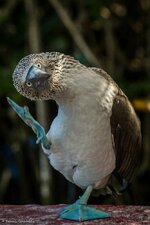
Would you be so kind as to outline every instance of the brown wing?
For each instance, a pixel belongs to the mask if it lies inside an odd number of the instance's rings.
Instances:
[[[114,139],[115,150],[116,156],[116,171],[120,176],[128,181],[132,181],[131,180],[137,167],[139,163],[140,157],[141,133],[140,128],[140,123],[135,113],[135,112],[128,99],[123,93],[120,89],[118,94],[115,98],[113,103],[111,119],[111,129]]]
[[[116,167],[115,172],[116,172],[123,178],[128,181],[132,181],[131,180],[138,165],[140,160],[140,152],[141,138],[140,123],[136,115],[134,110],[127,97],[121,90],[112,78],[103,70],[98,68],[93,67],[89,67],[98,74],[102,76],[107,80],[115,85],[118,90],[118,94],[115,98],[113,104],[112,110],[112,114],[110,119],[111,125],[111,129],[113,136],[114,140],[114,144],[116,156]]]

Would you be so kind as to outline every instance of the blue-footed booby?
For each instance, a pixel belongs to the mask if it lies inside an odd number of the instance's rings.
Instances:
[[[67,207],[60,212],[60,217],[80,221],[92,219],[109,217],[110,214],[87,206],[87,202],[92,190],[104,190],[109,193],[111,192],[109,185],[111,177],[114,172],[122,179],[122,183],[127,183],[131,181],[139,162],[140,144],[141,140],[140,123],[132,106],[127,97],[110,76],[102,69],[91,67],[87,67],[72,57],[58,52],[45,52],[47,53],[32,54],[25,57],[19,62],[14,71],[13,76],[13,83],[19,93],[32,100],[55,100],[58,106],[58,113],[53,121],[47,134],[45,134],[44,128],[33,118],[27,109],[19,106],[9,98],[8,100],[11,105],[19,115],[34,131],[37,134],[38,142],[41,142],[43,150],[53,167],[65,176],[65,178],[79,187],[86,190],[82,197],[73,204]]]

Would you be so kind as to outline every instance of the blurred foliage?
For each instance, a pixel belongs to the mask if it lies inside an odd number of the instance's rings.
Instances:
[[[135,1],[125,0],[100,0],[62,0],[61,3],[69,14],[81,33],[84,39],[92,51],[100,61],[103,68],[111,74],[130,99],[141,98],[148,98],[150,94],[150,28],[149,19],[150,3],[146,0],[139,0]],[[0,3],[0,99],[0,121],[1,125],[0,160],[0,203],[37,203],[42,202],[40,192],[39,167],[39,153],[33,135],[11,110],[6,102],[5,97],[8,96],[24,105],[26,101],[35,116],[35,105],[19,95],[13,86],[12,81],[12,74],[15,67],[19,60],[24,56],[30,53],[28,34],[28,10],[25,5],[25,1],[17,0],[1,0]],[[88,66],[93,66],[87,59],[86,55],[81,51],[60,19],[48,0],[33,0],[37,6],[39,21],[38,20],[41,37],[41,45],[42,51],[59,51],[73,56]],[[76,194],[75,187],[65,181],[63,177],[55,171],[52,170],[52,177],[56,177],[52,188],[53,192],[57,189],[57,193],[54,193],[52,199],[47,202],[54,203],[73,200]],[[150,185],[148,182],[143,190],[137,179],[133,186],[139,185],[139,189],[136,187],[141,196],[139,204],[148,204],[149,199],[146,194]],[[140,181],[144,182],[144,176],[149,177],[149,170],[144,160],[144,169],[146,169],[148,176],[145,174],[140,176]],[[139,113],[140,117],[145,123],[150,122],[149,115],[147,121],[143,114]],[[149,143],[145,137],[146,145],[143,144],[143,151],[150,148]],[[146,137],[149,135],[143,124],[142,128]],[[123,198],[122,202],[126,203],[131,202]],[[149,160],[150,156],[147,155],[143,157]],[[75,193],[73,198],[70,193]],[[66,197],[61,193],[67,193]]]
[[[115,49],[113,59],[114,68],[112,76],[118,81],[128,95],[134,98],[134,96],[148,96],[150,85],[145,83],[149,80],[148,45],[149,45],[148,34],[148,9],[150,8],[145,6],[148,4],[146,0],[136,2],[136,8],[133,1],[100,1],[96,0],[92,1],[85,0],[81,2],[80,0],[74,1],[64,0],[63,4],[67,9],[69,13],[81,31],[86,41],[94,52],[100,59],[104,68],[111,73],[107,67],[109,54],[107,50],[106,30],[107,22],[111,22],[112,30],[111,39]],[[25,55],[29,53],[29,50],[27,34],[28,30],[27,13],[23,1],[19,1],[15,0],[16,4],[9,13],[2,13],[7,5],[9,5],[9,1],[1,1],[0,5],[1,9],[0,14],[0,30],[1,34],[0,39],[0,55],[1,61],[0,70],[2,85],[1,84],[0,94],[5,95],[10,89],[10,95],[16,91],[12,88],[11,75],[17,62]],[[75,56],[87,64],[86,58],[73,42],[68,32],[54,10],[50,5],[48,1],[36,1],[38,5],[38,11],[40,19],[39,24],[42,37],[42,47],[43,51],[61,51]],[[128,88],[128,84],[132,83],[130,90]]]

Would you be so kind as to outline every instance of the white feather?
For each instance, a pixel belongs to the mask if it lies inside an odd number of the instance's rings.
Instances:
[[[52,144],[51,149],[51,153],[49,156],[50,162],[53,167],[60,172],[70,181],[82,188],[84,188],[92,184],[97,188],[105,185],[103,182],[105,178],[108,178],[115,167],[115,155],[113,147],[110,123],[111,110],[113,102],[113,99],[116,93],[115,87],[104,78],[89,70],[84,68],[84,70],[79,74],[71,74],[68,78],[68,91],[66,95],[56,100],[59,107],[57,116],[54,120],[47,135],[48,138]]]

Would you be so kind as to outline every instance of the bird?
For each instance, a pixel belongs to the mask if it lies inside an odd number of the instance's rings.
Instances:
[[[111,177],[115,174],[118,176],[121,182],[125,187],[131,182],[140,161],[141,131],[140,122],[131,103],[126,95],[107,72],[100,68],[85,66],[73,57],[59,52],[41,52],[43,53],[31,54],[26,56],[19,61],[13,73],[13,83],[17,91],[23,96],[32,100],[55,100],[58,106],[58,113],[52,122],[49,130],[46,134],[44,129],[31,115],[27,107],[22,107],[9,98],[8,99],[9,103],[18,114],[34,131],[37,135],[37,143],[41,142],[42,147],[49,160],[51,165],[62,174],[69,181],[73,183],[85,191],[83,195],[74,203],[61,210],[59,214],[61,218],[82,221],[110,217],[111,214],[88,206],[87,202],[93,190],[97,191],[101,190],[107,193],[113,192],[110,185]]]

